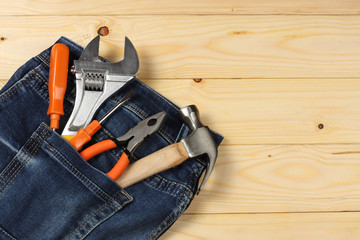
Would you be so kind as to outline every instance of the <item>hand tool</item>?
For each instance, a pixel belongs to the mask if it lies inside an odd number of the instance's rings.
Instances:
[[[97,155],[108,150],[118,147],[122,147],[124,151],[120,158],[111,171],[106,174],[115,181],[123,172],[129,164],[129,159],[133,153],[140,145],[145,139],[155,133],[160,127],[164,121],[166,116],[166,112],[160,112],[147,118],[138,123],[135,127],[131,128],[128,132],[121,136],[115,139],[110,139],[99,142],[87,148],[79,154],[87,161]]]
[[[69,58],[69,50],[67,46],[59,43],[54,45],[51,50],[50,62],[49,81],[48,85],[49,97],[49,105],[47,115],[50,115],[50,128],[54,130],[59,128],[59,124],[60,118],[64,114],[63,107],[63,101],[66,89],[67,83],[68,66]]]
[[[101,128],[101,124],[119,107],[123,105],[126,101],[132,97],[134,93],[133,91],[130,91],[113,107],[98,121],[99,120],[93,120],[85,129],[81,128],[73,138],[69,141],[72,146],[78,151],[83,147],[83,145],[90,141],[92,136]]]
[[[189,127],[192,132],[191,134],[179,142],[166,147],[137,161],[130,165],[122,175],[116,182],[124,188],[129,186],[150,176],[178,165],[187,159],[205,154],[208,156],[206,172],[202,182],[197,192],[197,195],[202,190],[214,167],[217,156],[217,148],[210,129],[202,124],[199,119],[199,115],[197,107],[195,105],[191,105],[184,108],[179,111],[180,116]]]
[[[99,106],[107,99],[137,74],[139,67],[139,60],[136,50],[130,40],[125,36],[124,58],[122,61],[115,63],[101,61],[98,55],[99,51],[99,44],[100,36],[98,35],[86,46],[79,59],[74,61],[74,65],[71,72],[75,73],[76,81],[76,96],[74,108],[70,117],[62,133],[63,137],[69,140],[76,134],[79,129],[88,125]]]

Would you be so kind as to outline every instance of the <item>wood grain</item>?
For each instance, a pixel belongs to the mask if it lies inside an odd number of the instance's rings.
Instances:
[[[342,143],[360,143],[360,79],[354,79],[232,79],[203,79],[199,84],[190,79],[174,80],[155,80],[151,79],[144,82],[180,106],[185,106],[193,103],[198,106],[202,121],[225,136],[224,144],[277,144]],[[323,128],[318,127],[321,123]]]
[[[189,158],[187,150],[182,142],[179,142],[168,146],[133,163],[128,166],[120,177],[116,181],[121,187],[125,188],[134,184],[151,176],[172,168],[182,163]]]
[[[153,88],[180,106],[195,104],[199,107],[202,121],[225,136],[214,171],[202,192],[194,200],[183,216],[160,239],[195,239],[298,240],[302,239],[357,240],[360,236],[360,173],[360,0],[304,0],[296,1],[274,0],[225,0],[135,1],[113,0],[104,1],[88,0],[54,1],[44,0],[0,1],[0,88],[9,79],[13,72],[29,59],[51,45],[62,35],[67,37],[84,46],[95,36],[99,27],[109,26],[110,35],[101,39],[100,54],[113,61],[121,60],[125,34],[131,39],[140,56],[140,79]],[[202,79],[198,84],[192,79]]]
[[[166,79],[162,80],[146,79],[145,83],[181,107],[191,104],[195,104],[199,107],[201,120],[211,128],[225,136],[223,145],[254,144],[314,144],[337,143],[360,143],[360,79],[250,79],[203,79],[199,84],[190,79]],[[0,84],[4,84],[4,79]]]
[[[164,240],[192,240],[201,239],[214,240],[223,239],[272,240],[301,240],[305,239],[350,240],[358,240],[360,235],[359,220],[360,222],[360,213],[325,213],[287,214],[244,214],[194,215],[184,215],[159,239]]]
[[[187,210],[188,214],[199,213],[227,213],[272,212],[302,212],[325,211],[359,211],[360,191],[360,144],[325,144],[323,145],[252,145],[220,146],[219,155],[213,173],[204,189]]]
[[[0,53],[0,79],[7,79],[22,64],[27,60],[52,44],[62,35],[66,36],[82,45],[86,45],[96,34],[98,28],[105,25],[109,27],[111,33],[101,41],[101,54],[113,61],[121,60],[124,35],[128,35],[138,51],[140,58],[140,78],[258,78],[360,78],[360,16],[225,16],[199,16],[195,15],[183,16],[129,16],[117,17],[95,16],[91,17],[81,16],[6,16],[0,17]]]
[[[36,0],[16,0],[14,1],[2,1],[0,4],[0,15],[58,15],[62,16],[67,15],[120,15],[129,14],[133,15],[138,14],[179,14],[183,15],[194,14],[286,14],[356,14],[360,13],[360,3],[356,0],[319,0],[315,1],[309,0],[295,1],[275,0],[271,1],[265,0],[244,0],[240,1],[226,0],[219,1],[217,0],[198,0],[194,1],[188,0],[177,1],[159,0],[139,0],[135,1],[115,0],[102,1],[92,0],[53,1],[49,0],[38,1]]]

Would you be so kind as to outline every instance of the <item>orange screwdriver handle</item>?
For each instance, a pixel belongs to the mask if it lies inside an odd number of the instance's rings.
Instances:
[[[97,155],[108,150],[110,150],[116,148],[117,146],[115,142],[109,139],[97,143],[89,147],[81,152],[80,154],[83,158],[86,162],[87,161]]]
[[[94,120],[84,129],[81,128],[73,138],[69,141],[72,146],[78,151],[82,148],[83,145],[90,141],[93,135],[101,128],[101,124],[96,120]]]
[[[46,115],[50,115],[50,128],[54,129],[58,129],[59,127],[60,116],[64,115],[63,106],[63,101],[66,89],[67,81],[68,68],[69,56],[69,50],[67,46],[63,44],[55,44],[51,50],[50,64],[49,79],[48,89],[49,93],[49,107]]]
[[[129,164],[129,159],[126,153],[124,152],[121,156],[117,163],[115,165],[107,174],[109,177],[115,181],[120,177]]]

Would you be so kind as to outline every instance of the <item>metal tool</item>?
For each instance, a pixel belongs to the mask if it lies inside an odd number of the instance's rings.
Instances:
[[[115,148],[120,147],[124,148],[124,151],[120,158],[111,171],[106,174],[115,181],[116,181],[126,168],[130,162],[129,159],[133,153],[141,144],[146,138],[157,132],[160,127],[165,120],[166,114],[165,112],[160,112],[156,114],[145,119],[138,123],[135,127],[131,128],[128,132],[121,136],[115,139],[110,139],[102,141],[91,146],[82,151],[80,155],[87,161],[97,155],[104,152]]]
[[[125,36],[124,58],[122,61],[115,63],[101,61],[98,55],[99,51],[99,44],[100,36],[98,35],[87,45],[80,57],[79,60],[75,60],[72,70],[76,77],[76,96],[74,108],[70,117],[62,133],[63,137],[69,140],[76,134],[79,129],[89,124],[93,116],[101,104],[137,74],[139,67],[139,60],[136,50],[130,40]]]
[[[81,128],[77,133],[69,142],[78,152],[83,146],[83,145],[90,141],[93,135],[101,128],[101,124],[118,108],[123,105],[126,101],[132,97],[134,93],[135,92],[131,91],[127,93],[126,92],[125,96],[100,119],[98,120],[93,120],[90,124],[85,127],[87,128]]]
[[[185,161],[186,159],[206,154],[208,158],[206,172],[197,192],[198,193],[202,190],[214,167],[217,156],[217,148],[210,129],[202,124],[199,119],[199,115],[197,107],[194,105],[190,105],[180,110],[179,113],[181,117],[189,127],[192,132],[191,134],[179,142],[166,147],[137,161],[130,165],[117,181],[118,184],[124,188],[129,186],[150,176],[178,165]]]

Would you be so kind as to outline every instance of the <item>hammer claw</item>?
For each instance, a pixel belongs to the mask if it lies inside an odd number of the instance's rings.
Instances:
[[[195,105],[188,106],[180,110],[180,115],[181,117],[189,127],[192,132],[191,134],[177,143],[168,146],[137,161],[132,164],[125,170],[123,174],[117,181],[118,184],[124,188],[129,186],[154,174],[161,172],[178,165],[185,161],[186,159],[191,158],[198,157],[202,155],[207,155],[208,159],[206,162],[206,171],[203,179],[197,191],[197,195],[201,191],[211,174],[214,167],[217,156],[217,148],[210,129],[202,124],[199,120],[198,111]]]
[[[214,151],[208,151],[207,154],[208,158],[209,158],[207,162],[207,166],[205,170],[205,174],[203,179],[198,189],[197,194],[198,195],[205,185],[213,170],[217,158],[217,154],[216,147]]]

